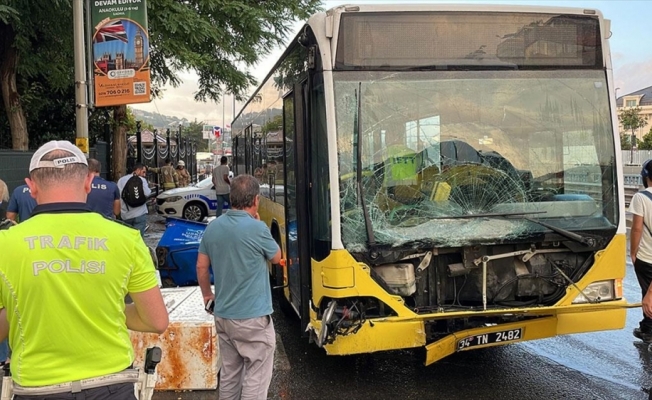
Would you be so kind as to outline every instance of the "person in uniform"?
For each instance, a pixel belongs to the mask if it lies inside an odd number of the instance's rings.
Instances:
[[[134,383],[125,378],[125,371],[134,363],[134,352],[129,335],[130,330],[162,334],[168,327],[168,314],[158,285],[156,273],[150,253],[137,230],[89,211],[86,200],[94,176],[89,173],[85,155],[68,141],[51,141],[40,147],[31,159],[27,184],[38,205],[29,219],[7,230],[0,231],[0,249],[6,249],[0,263],[0,341],[8,336],[13,353],[10,366],[15,400],[52,399],[135,400]],[[102,376],[102,387],[93,387],[91,383]],[[125,304],[124,297],[130,295],[133,303]]]
[[[6,217],[14,222],[25,222],[31,215],[33,210],[37,205],[35,200],[30,193],[30,189],[27,184],[16,187],[13,191],[7,208]]]
[[[173,188],[179,187],[178,175],[175,169],[172,165],[172,161],[168,158],[165,165],[160,168],[148,168],[148,170],[153,172],[159,174],[159,183],[164,190],[175,189]]]
[[[91,191],[87,197],[87,204],[92,210],[101,214],[108,218],[115,218],[120,215],[121,210],[120,191],[116,183],[104,179],[100,176],[101,172],[101,165],[99,161],[90,157],[88,160],[89,171],[93,174],[93,180],[91,184]]]
[[[185,167],[185,162],[182,160],[180,160],[177,165],[177,170],[176,170],[178,177],[178,187],[187,187],[190,183],[190,179],[191,179],[190,175]]]

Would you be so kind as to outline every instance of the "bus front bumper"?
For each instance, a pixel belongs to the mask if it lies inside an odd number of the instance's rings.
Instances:
[[[434,314],[422,315],[417,318],[392,318],[371,320],[364,324],[356,333],[345,336],[337,336],[333,343],[323,346],[329,355],[344,355],[366,353],[389,350],[425,347],[426,352],[425,365],[429,365],[456,352],[496,346],[569,334],[623,329],[626,319],[626,312],[628,308],[640,307],[640,303],[629,304],[625,299],[602,303],[526,309],[522,310],[494,310],[481,313],[476,313],[473,317],[503,314],[518,315],[526,318],[520,321],[489,325],[455,332],[430,343],[426,340],[429,321],[454,317],[450,315]],[[472,317],[470,313],[457,313],[454,318]],[[313,321],[312,326],[318,330],[321,321]]]
[[[569,334],[582,333],[610,330],[618,330],[624,328],[626,317],[626,312],[628,308],[640,307],[640,303],[629,304],[624,300],[615,301],[579,307],[575,306],[561,308],[556,311],[556,315],[544,316],[535,319],[477,328],[457,332],[425,346],[426,352],[425,365],[429,365],[443,358],[456,352],[497,346],[524,341],[534,340]]]

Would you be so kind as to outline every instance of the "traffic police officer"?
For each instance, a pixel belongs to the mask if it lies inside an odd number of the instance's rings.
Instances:
[[[31,160],[27,183],[38,204],[29,220],[0,233],[0,249],[6,249],[0,262],[0,341],[8,336],[13,353],[11,367],[15,400],[69,398],[135,400],[134,383],[124,383],[123,373],[135,360],[128,330],[162,333],[168,326],[168,315],[159,289],[152,259],[138,231],[89,211],[85,203],[93,177],[88,170],[86,158],[77,147],[66,141],[50,141],[37,150]],[[112,386],[90,387],[89,379],[102,377]],[[124,304],[124,298],[128,293],[134,303]]]

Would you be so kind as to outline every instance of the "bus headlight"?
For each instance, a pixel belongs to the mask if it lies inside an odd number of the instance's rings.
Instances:
[[[622,280],[618,279],[619,280],[613,280],[601,281],[592,283],[585,288],[582,293],[578,294],[572,303],[575,304],[597,302],[612,300],[617,298],[622,297]]]

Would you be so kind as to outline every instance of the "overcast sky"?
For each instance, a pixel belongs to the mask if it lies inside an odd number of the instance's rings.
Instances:
[[[524,5],[539,5],[590,8],[598,8],[606,18],[612,21],[610,42],[616,87],[619,96],[652,86],[652,24],[650,20],[652,13],[652,1],[612,0],[579,1],[569,0],[521,0],[517,1],[503,0],[486,1],[482,0],[470,0],[459,3],[515,4]],[[179,88],[166,87],[164,96],[149,103],[132,105],[133,108],[199,121],[222,126],[224,119],[228,124],[232,119],[232,97],[226,96],[225,104],[212,102],[198,103],[193,100],[197,87],[197,76],[192,73],[179,74],[183,83]],[[259,82],[265,77],[284,49],[280,48],[274,51],[252,70]],[[355,0],[350,1],[324,1],[324,8],[326,9],[342,4],[351,4],[406,3],[400,0]],[[293,34],[288,37],[288,41],[293,38],[303,22],[296,22]],[[408,3],[436,3],[436,0],[426,1],[412,0]],[[441,3],[455,3],[459,1],[448,0]],[[236,115],[240,105],[236,103]]]

